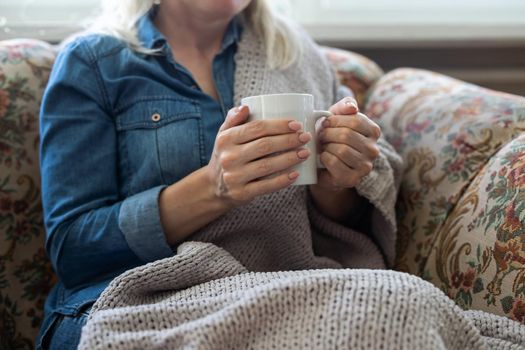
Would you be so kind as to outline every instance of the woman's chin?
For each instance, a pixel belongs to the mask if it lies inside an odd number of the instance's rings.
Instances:
[[[205,12],[211,18],[216,19],[227,18],[231,18],[238,14],[243,10],[250,4],[251,0],[207,0],[203,1],[200,1],[191,6],[199,7],[201,11]],[[195,3],[195,0],[187,0],[187,1]]]

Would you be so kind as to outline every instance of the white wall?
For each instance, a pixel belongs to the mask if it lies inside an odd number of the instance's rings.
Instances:
[[[97,14],[99,0],[0,0],[0,40],[9,38],[30,37],[56,41],[81,28],[86,19]]]
[[[363,42],[382,42],[386,44],[398,41],[443,41],[458,40],[462,41],[477,40],[519,40],[525,43],[525,0],[290,0],[292,12],[290,14],[304,25],[317,40]]]

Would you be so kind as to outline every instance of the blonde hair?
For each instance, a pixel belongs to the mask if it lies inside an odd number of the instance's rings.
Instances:
[[[268,66],[274,69],[284,69],[298,60],[301,56],[302,49],[296,30],[288,20],[276,14],[266,0],[253,0],[241,14],[244,24],[250,27],[261,39],[265,49]],[[102,14],[94,20],[88,31],[110,35],[126,42],[131,49],[144,54],[154,54],[158,51],[145,48],[138,38],[137,25],[138,21],[151,10],[154,5],[154,0],[101,0]]]

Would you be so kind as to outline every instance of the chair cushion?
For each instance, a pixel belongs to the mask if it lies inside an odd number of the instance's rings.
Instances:
[[[522,134],[504,147],[492,158],[468,187],[457,204],[451,212],[437,235],[437,239],[423,272],[427,279],[443,290],[461,306],[470,309],[477,309],[509,317],[525,324],[525,134]]]
[[[497,166],[498,158],[493,156],[503,147],[511,142],[525,130],[525,98],[492,91],[431,72],[413,69],[399,69],[385,75],[376,85],[369,97],[366,109],[367,114],[378,121],[386,137],[403,157],[406,165],[397,206],[399,228],[397,250],[397,268],[426,278],[445,290],[465,307],[481,308],[482,301],[475,302],[457,291],[458,277],[451,278],[454,272],[466,274],[467,260],[471,260],[479,254],[490,260],[491,269],[484,270],[476,287],[479,295],[489,294],[490,303],[499,302],[495,283],[489,284],[494,278],[501,280],[502,272],[495,277],[495,271],[509,271],[503,258],[495,258],[503,253],[503,243],[509,239],[496,238],[497,229],[487,224],[520,225],[525,212],[518,212],[519,208],[506,209],[508,214],[500,213],[499,217],[489,213],[496,203],[495,198],[486,205],[480,189],[477,210],[466,211],[465,203],[462,208],[458,203],[473,200],[466,191],[480,179],[481,173],[489,161],[491,169]],[[496,176],[491,186],[501,186],[493,192],[499,194],[498,207],[505,208],[509,205],[508,200],[516,194],[509,183],[504,186]],[[517,276],[515,271],[515,282],[510,275],[506,281],[506,294],[523,279],[524,275]],[[500,305],[489,307],[491,312],[509,315],[510,299],[505,299],[508,303],[504,308]],[[515,240],[525,241],[525,233],[521,228],[521,236]],[[472,273],[469,269],[467,283],[471,283]],[[524,291],[515,290],[513,296],[521,295]],[[491,189],[486,182],[482,191]],[[463,245],[468,241],[472,246]]]
[[[44,233],[40,200],[40,188],[38,154],[39,142],[39,126],[38,117],[41,98],[55,55],[53,47],[39,41],[28,40],[0,41],[0,243],[0,340],[9,349],[32,348],[42,318],[44,300],[53,282],[53,273],[44,249]]]

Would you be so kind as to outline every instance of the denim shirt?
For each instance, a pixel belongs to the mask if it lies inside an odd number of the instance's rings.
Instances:
[[[165,39],[153,24],[154,12],[142,17],[138,24],[138,36],[146,48],[161,50],[157,55],[138,54],[117,38],[101,35],[85,36],[68,45],[59,55],[54,66],[43,99],[40,118],[42,194],[45,225],[47,233],[46,248],[59,280],[46,301],[46,316],[42,329],[48,328],[54,315],[75,315],[95,300],[114,277],[130,268],[173,255],[173,249],[167,244],[161,225],[158,204],[159,193],[162,189],[207,164],[210,158],[217,132],[233,102],[234,59],[241,28],[236,18],[230,23],[223,39],[221,50],[213,60],[213,76],[219,96],[219,102],[201,91],[190,72],[176,61]]]

